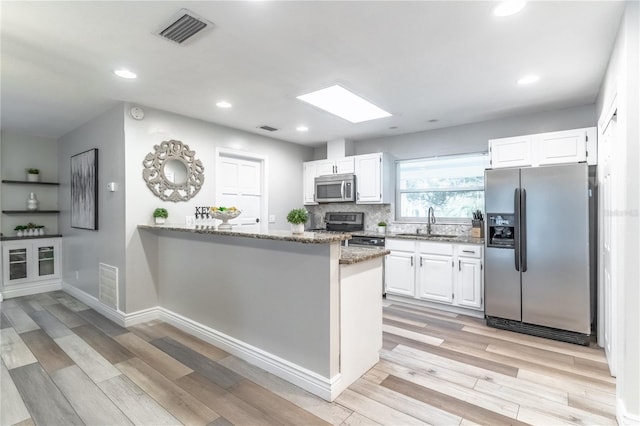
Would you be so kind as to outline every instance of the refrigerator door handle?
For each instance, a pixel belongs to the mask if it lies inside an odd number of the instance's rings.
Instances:
[[[514,192],[514,206],[515,220],[514,227],[515,225],[514,245],[514,255],[515,267],[516,271],[520,271],[520,234],[519,218],[520,216],[520,191],[517,187]]]
[[[527,233],[526,210],[526,189],[522,189],[521,202],[521,216],[520,214],[521,226],[520,236],[521,244],[521,268],[523,273],[527,271]]]

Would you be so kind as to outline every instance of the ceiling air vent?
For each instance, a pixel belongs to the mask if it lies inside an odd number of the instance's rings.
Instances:
[[[168,24],[162,26],[157,34],[162,37],[178,44],[182,44],[198,33],[202,34],[203,30],[205,30],[213,28],[213,23],[202,18],[187,9],[181,9],[177,14],[172,17]]]
[[[274,132],[272,131],[277,131],[278,129],[267,125],[264,125],[259,127],[259,128],[267,131]]]

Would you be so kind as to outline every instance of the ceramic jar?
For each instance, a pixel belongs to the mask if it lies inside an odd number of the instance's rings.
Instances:
[[[27,210],[38,210],[39,204],[38,200],[36,198],[35,193],[31,192],[27,201]]]

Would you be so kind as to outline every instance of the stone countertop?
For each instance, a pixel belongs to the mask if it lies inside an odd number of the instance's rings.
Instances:
[[[333,233],[311,232],[305,232],[301,234],[294,234],[290,231],[276,230],[265,232],[248,232],[232,230],[217,230],[213,227],[198,227],[173,224],[155,225],[142,224],[137,226],[140,229],[153,230],[163,230],[194,233],[249,238],[274,240],[313,244],[325,244],[333,242],[339,242],[343,240],[347,240],[351,238],[351,234],[347,233]]]
[[[412,233],[413,234],[403,233],[387,233],[383,236],[387,238],[414,240],[429,241],[440,242],[459,243],[480,245],[484,245],[484,238],[477,238],[466,235],[438,236]]]
[[[385,256],[391,251],[381,247],[360,247],[349,246],[345,247],[342,247],[341,256],[338,264],[353,264],[372,259]]]

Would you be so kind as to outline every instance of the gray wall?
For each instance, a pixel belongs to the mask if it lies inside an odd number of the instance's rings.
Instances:
[[[58,180],[58,165],[57,160],[58,142],[54,139],[1,132],[1,147],[2,157],[0,170],[2,179],[13,180],[26,180],[26,168],[38,168],[40,172],[40,180],[53,182]],[[58,208],[58,192],[56,186],[3,184],[0,200],[3,209],[9,209],[13,210],[26,209],[27,199],[30,192],[34,192],[39,202],[40,209],[49,209],[54,210]],[[31,222],[41,225],[45,225],[45,231],[49,234],[58,233],[58,217],[54,215],[2,215],[1,230],[4,236],[15,236],[14,228],[18,225],[23,225]]]
[[[61,213],[59,217],[59,225],[62,236],[62,281],[98,298],[98,263],[105,263],[119,268],[120,294],[120,307],[124,306],[124,289],[126,285],[125,268],[125,244],[124,240],[125,218],[125,191],[124,110],[121,104],[90,121],[59,139],[58,162],[58,179],[60,183],[58,197]],[[70,156],[98,147],[98,213],[98,231],[70,228]],[[119,188],[118,192],[107,192],[107,182],[118,182]]]
[[[355,154],[363,154],[379,152],[385,152],[393,155],[398,159],[406,159],[487,151],[489,139],[587,127],[596,126],[596,108],[595,104],[517,116],[409,134],[364,140],[354,142]],[[326,159],[327,150],[325,145],[314,149],[313,160]]]
[[[169,213],[168,223],[185,224],[185,215],[194,215],[194,206],[209,206],[215,204],[215,185],[216,147],[261,155],[267,157],[268,177],[268,214],[276,215],[276,224],[269,224],[269,229],[290,229],[285,217],[289,209],[302,206],[302,163],[311,159],[313,155],[312,148],[294,144],[155,109],[144,107],[146,115],[142,121],[136,121],[125,115],[126,155],[126,231],[127,269],[126,274],[128,283],[126,312],[131,312],[156,305],[157,282],[154,278],[153,260],[145,256],[145,247],[154,244],[140,235],[136,225],[151,223],[154,207],[165,207]],[[176,139],[188,145],[202,162],[204,167],[205,181],[201,191],[189,202],[163,202],[148,189],[142,175],[142,160],[161,141]]]
[[[331,244],[307,244],[284,241],[164,231],[152,234],[157,240],[159,250],[158,273],[160,301],[161,306],[179,314],[329,378],[338,373],[338,347],[331,344],[331,333],[338,334],[337,300],[332,300],[338,293],[337,277],[331,277]],[[144,235],[151,231],[141,230]]]
[[[380,152],[386,152],[392,154],[398,159],[405,159],[487,151],[489,139],[587,127],[596,126],[596,113],[595,104],[583,106],[512,117],[404,135],[359,141],[355,142],[355,154],[362,154]]]

